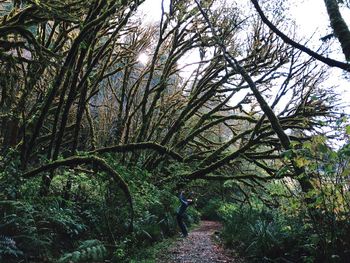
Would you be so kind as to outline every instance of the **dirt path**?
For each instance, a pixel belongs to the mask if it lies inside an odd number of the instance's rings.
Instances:
[[[188,237],[179,239],[173,246],[169,248],[167,252],[160,256],[157,261],[159,263],[224,263],[235,262],[237,263],[242,261],[232,259],[225,255],[223,249],[218,246],[213,240],[214,232],[219,231],[221,227],[220,223],[211,221],[202,221],[198,228],[190,232]]]

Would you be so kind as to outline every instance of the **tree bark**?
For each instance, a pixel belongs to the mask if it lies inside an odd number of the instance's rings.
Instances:
[[[331,26],[334,32],[334,34],[338,39],[341,45],[342,49],[343,52],[347,61],[350,61],[350,33],[349,29],[347,25],[343,19],[341,13],[340,13],[338,4],[336,0],[324,0],[324,2],[326,6]]]

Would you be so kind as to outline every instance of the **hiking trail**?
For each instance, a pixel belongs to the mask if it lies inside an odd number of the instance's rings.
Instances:
[[[242,259],[236,258],[238,259],[233,258],[227,254],[224,250],[218,243],[214,241],[215,236],[220,230],[222,226],[219,222],[211,221],[201,221],[199,226],[193,230],[189,232],[189,236],[186,238],[178,238],[178,240],[161,255],[158,256],[157,262],[160,263],[230,263],[228,262],[237,263],[243,263]]]

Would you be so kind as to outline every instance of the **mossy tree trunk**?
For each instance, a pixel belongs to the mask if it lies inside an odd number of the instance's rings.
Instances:
[[[336,0],[324,0],[324,2],[326,6],[328,15],[330,20],[330,24],[334,32],[334,34],[338,39],[341,45],[342,49],[343,52],[347,61],[350,61],[350,33],[349,29],[342,16],[340,12],[338,4]]]

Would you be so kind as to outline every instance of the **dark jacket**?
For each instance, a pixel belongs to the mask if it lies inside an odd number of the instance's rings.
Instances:
[[[184,197],[182,193],[180,193],[179,197],[180,203],[181,201],[181,205],[178,209],[177,213],[178,215],[182,215],[184,214],[186,210],[189,205],[189,203],[186,198],[187,197]]]

